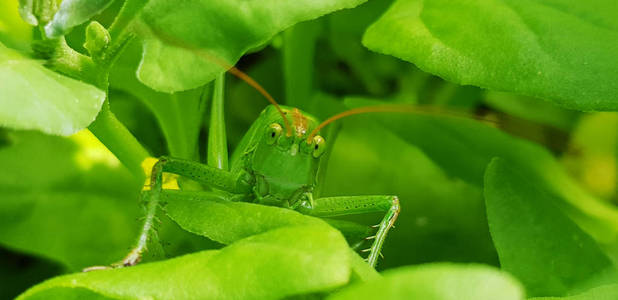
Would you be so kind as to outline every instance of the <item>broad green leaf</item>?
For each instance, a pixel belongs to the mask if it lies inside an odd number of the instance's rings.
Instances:
[[[364,45],[375,51],[392,55],[415,64],[421,69],[462,85],[474,85],[493,90],[507,91],[552,101],[562,106],[579,110],[618,110],[618,61],[614,58],[618,48],[618,11],[613,0],[575,1],[571,0],[531,1],[509,0],[501,1],[483,0],[475,1],[455,0],[397,0],[385,14],[367,30],[363,38]]]
[[[65,299],[61,297],[89,294],[108,299],[144,298],[151,299],[278,299],[288,296],[333,289],[347,283],[350,276],[347,245],[341,235],[335,230],[320,226],[297,226],[277,229],[241,240],[221,250],[200,252],[160,262],[139,265],[134,267],[74,274],[55,278],[34,287],[22,294],[18,299]]]
[[[166,213],[185,230],[204,236],[221,243],[228,244],[241,239],[281,227],[300,225],[309,225],[329,227],[326,223],[317,218],[306,216],[290,209],[281,208],[242,202],[234,202],[227,200],[222,196],[213,193],[184,191],[180,192],[169,191],[164,194]]]
[[[242,239],[280,228],[304,225],[311,226],[317,230],[333,231],[333,229],[320,219],[300,214],[294,210],[243,202],[232,202],[215,193],[182,191],[184,192],[167,191],[164,195],[165,209],[168,216],[186,230],[224,244],[229,244]],[[373,268],[368,265],[355,253],[350,250],[352,272],[356,278],[363,281],[375,278],[377,274]],[[333,222],[337,229],[349,229],[350,225],[344,226],[338,226],[347,222]],[[360,237],[361,240],[369,235],[363,230],[366,235]],[[357,227],[352,229],[358,231]]]
[[[495,268],[481,265],[463,265],[444,263],[405,267],[386,271],[383,278],[373,281],[348,287],[328,298],[329,300],[388,299],[459,300],[459,299],[492,300],[498,299],[505,300],[524,300],[524,293],[519,283],[506,273],[502,272]]]
[[[50,38],[57,38],[67,33],[72,28],[85,22],[111,5],[114,0],[63,0],[58,10],[51,21],[45,26],[45,34]]]
[[[96,117],[105,99],[105,93],[95,87],[59,74],[45,68],[37,61],[26,58],[0,44],[0,106],[0,126],[18,129],[33,129],[56,135],[70,135],[88,126]]]
[[[580,294],[575,295],[566,297],[547,297],[531,298],[531,300],[611,300],[618,299],[618,284],[613,284],[609,285],[606,285],[594,288]]]
[[[359,5],[367,0],[300,0],[291,2],[271,0],[264,1],[218,0],[194,0],[181,2],[161,0],[154,0],[149,2],[142,12],[142,23],[138,24],[136,30],[145,35],[143,57],[138,70],[138,77],[144,84],[158,91],[172,92],[190,89],[200,86],[212,80],[238,61],[240,57],[248,51],[264,44],[276,34],[299,22],[313,19],[334,11]]]
[[[584,232],[553,204],[563,201],[547,193],[547,189],[542,183],[529,181],[504,159],[494,159],[487,168],[485,179],[485,195],[488,221],[493,240],[499,255],[502,268],[518,277],[525,285],[530,295],[539,296],[560,296],[565,294],[571,287],[588,279],[607,268],[611,267],[611,263],[591,237]]]
[[[125,255],[126,249],[133,243],[139,225],[135,220],[139,215],[137,200],[140,186],[120,164],[92,135],[83,130],[70,140],[33,132],[13,133],[9,135],[11,144],[0,149],[0,235],[0,245],[19,251],[53,260],[74,271],[88,266],[113,263]]]
[[[351,249],[349,250],[350,254],[351,274],[351,282],[360,281],[364,282],[367,281],[375,280],[381,277],[379,273],[371,266],[358,254]]]
[[[463,118],[430,116],[407,114],[388,114],[382,116],[376,115],[360,118],[366,121],[376,120],[386,128],[405,141],[419,147],[428,157],[442,167],[447,174],[458,177],[477,186],[483,186],[484,171],[493,157],[502,157],[512,163],[532,181],[541,183],[547,187],[548,192],[563,200],[556,204],[568,214],[583,229],[597,240],[614,260],[618,262],[618,209],[589,194],[580,187],[568,176],[550,153],[542,147],[533,143],[510,136],[486,124]],[[376,101],[348,98],[345,103],[352,107],[376,104]]]

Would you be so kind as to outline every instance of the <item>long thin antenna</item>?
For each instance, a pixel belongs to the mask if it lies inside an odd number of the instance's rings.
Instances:
[[[236,76],[251,86],[264,96],[278,111],[283,118],[284,126],[286,129],[286,134],[288,137],[292,135],[291,127],[287,118],[285,114],[281,108],[271,95],[257,82],[251,77],[234,66],[228,69],[228,72]]]
[[[277,110],[282,117],[287,136],[292,136],[292,129],[288,119],[278,103],[275,100],[260,84],[248,75],[231,64],[213,54],[206,50],[193,46],[188,43],[158,31],[152,30],[148,30],[162,40],[172,45],[189,50],[198,55],[218,65],[233,75],[244,81],[255,89],[271,103]]]
[[[311,143],[314,136],[323,128],[329,124],[343,118],[359,114],[388,112],[422,114],[429,115],[444,114],[456,117],[470,118],[469,115],[446,110],[434,107],[426,106],[416,106],[401,104],[386,104],[384,105],[379,105],[360,107],[344,111],[331,117],[324,121],[311,131],[307,138],[306,142]],[[489,120],[481,119],[481,120],[490,122]]]

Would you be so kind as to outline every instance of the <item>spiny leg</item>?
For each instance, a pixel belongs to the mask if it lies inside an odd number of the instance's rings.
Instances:
[[[169,158],[162,158],[152,168],[149,190],[143,191],[141,197],[146,204],[146,216],[136,245],[121,263],[124,266],[130,266],[138,263],[147,245],[149,237],[155,233],[154,227],[156,218],[156,214],[161,201],[163,185],[163,172],[174,173],[205,184],[228,192],[242,194],[250,191],[249,179],[243,174],[233,174],[228,171],[228,158],[224,116],[224,99],[225,73],[216,77],[210,114],[210,119],[208,139],[208,150],[207,157],[208,165],[203,165],[192,161]]]
[[[144,221],[137,240],[136,244],[122,261],[114,265],[116,267],[132,266],[137,264],[141,259],[143,254],[146,250],[148,242],[151,237],[151,235],[156,234],[155,225],[157,211],[160,204],[160,193],[152,190],[143,190],[141,196],[141,200],[146,204]]]
[[[302,213],[314,216],[325,217],[377,212],[386,212],[381,222],[377,225],[378,229],[373,242],[372,246],[368,249],[369,253],[367,260],[370,265],[375,267],[380,252],[389,229],[392,228],[400,212],[400,205],[397,196],[379,196],[347,196],[319,198],[304,202],[296,209]]]
[[[192,161],[182,159],[168,158],[163,157],[154,166],[152,170],[149,188],[142,192],[143,201],[146,201],[146,214],[142,228],[135,247],[129,253],[119,264],[121,266],[132,266],[139,262],[148,242],[148,240],[154,233],[154,227],[156,219],[156,214],[161,202],[161,195],[163,188],[163,173],[166,172],[184,176],[188,178],[230,193],[239,194],[245,194],[251,192],[251,186],[248,174],[242,173],[237,174],[224,170],[205,165]]]

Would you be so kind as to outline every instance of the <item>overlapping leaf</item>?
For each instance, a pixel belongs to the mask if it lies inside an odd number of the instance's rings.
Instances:
[[[182,191],[184,192],[166,191],[163,197],[167,203],[165,207],[166,213],[182,227],[186,230],[204,236],[221,243],[228,244],[237,240],[281,227],[299,225],[308,225],[329,227],[326,223],[317,218],[303,215],[293,210],[243,202],[232,202],[214,193]]]
[[[489,300],[499,299],[504,300],[524,300],[524,293],[519,283],[506,273],[500,271],[494,268],[480,265],[461,265],[444,263],[442,264],[432,264],[394,269],[384,272],[384,277],[374,281],[349,287],[329,297],[330,300],[383,299],[457,300],[462,299]]]
[[[212,80],[230,66],[236,63],[241,56],[251,49],[262,45],[278,33],[298,22],[313,19],[336,10],[353,7],[367,0],[339,0],[335,1],[321,0],[285,1],[195,0],[182,2],[161,0],[149,1],[142,14],[142,21],[136,29],[147,36],[144,42],[144,54],[138,72],[139,79],[148,86],[158,91],[171,92],[191,89],[202,85]]]
[[[422,69],[459,84],[474,85],[493,90],[508,91],[553,101],[563,106],[580,110],[618,110],[618,61],[614,58],[618,48],[618,11],[613,0],[578,1],[574,0],[526,1],[512,0],[500,1],[484,0],[480,1],[422,0],[397,0],[381,18],[368,29],[362,42],[372,50],[398,57],[413,63]]]
[[[8,127],[16,129],[33,129],[56,135],[70,135],[88,126],[96,117],[105,99],[105,93],[95,87],[59,74],[45,68],[37,61],[26,58],[0,44],[0,98],[0,126]]]
[[[570,178],[547,150],[535,144],[510,136],[491,126],[472,120],[461,118],[414,115],[391,114],[387,116],[371,116],[371,120],[378,120],[385,127],[404,140],[417,146],[449,174],[463,179],[479,186],[483,186],[484,170],[493,157],[502,157],[517,165],[524,176],[535,182],[543,182],[549,193],[555,194],[564,200],[556,204],[575,220],[578,225],[597,240],[614,260],[618,258],[614,249],[618,249],[618,210],[587,193]],[[345,101],[349,106],[371,105],[377,102],[351,98]]]
[[[99,13],[109,6],[115,0],[66,0],[62,1],[58,10],[51,21],[45,26],[45,33],[50,38],[57,38],[67,33],[70,29],[87,21],[95,15]]]
[[[350,275],[347,243],[337,231],[319,226],[297,226],[277,229],[241,240],[221,250],[200,252],[160,262],[140,265],[129,268],[74,274],[55,278],[32,288],[17,299],[65,299],[69,297],[85,297],[121,299],[132,298],[167,299],[183,298],[188,299],[279,299],[287,296],[322,291],[327,291],[347,283]]]
[[[499,255],[502,268],[518,277],[526,286],[530,296],[558,296],[566,294],[572,287],[611,267],[611,263],[595,242],[553,204],[565,200],[555,199],[547,192],[543,182],[531,182],[527,180],[503,159],[494,159],[487,169],[485,179],[485,195],[489,225],[493,240]]]

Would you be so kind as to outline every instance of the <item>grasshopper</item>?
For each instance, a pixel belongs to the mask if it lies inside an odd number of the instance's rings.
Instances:
[[[340,118],[355,114],[368,112],[367,108],[346,111],[321,123],[313,116],[296,108],[278,105],[258,84],[258,89],[272,104],[266,107],[249,129],[229,160],[227,151],[225,130],[223,126],[223,77],[219,76],[215,82],[215,90],[212,103],[208,149],[208,165],[188,160],[169,157],[162,157],[153,165],[149,183],[145,188],[141,196],[146,205],[146,217],[136,245],[118,265],[129,266],[137,264],[146,248],[147,241],[153,230],[156,211],[162,202],[169,202],[184,196],[182,191],[164,189],[164,173],[170,173],[186,177],[225,194],[226,199],[232,201],[244,201],[292,209],[304,214],[319,217],[327,217],[376,212],[385,212],[384,217],[378,225],[376,235],[366,239],[373,240],[371,247],[363,251],[368,252],[367,263],[375,267],[387,234],[400,213],[400,204],[397,196],[389,195],[321,197],[315,195],[319,171],[328,144],[319,133],[324,126]],[[209,192],[203,192],[203,198],[199,193],[191,192],[191,197],[206,201],[211,198]],[[232,73],[243,73],[233,67]],[[253,86],[254,81],[248,82]]]

